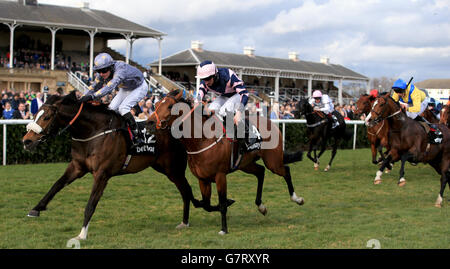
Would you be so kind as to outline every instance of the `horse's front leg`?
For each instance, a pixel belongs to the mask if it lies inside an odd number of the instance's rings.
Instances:
[[[40,215],[40,211],[46,210],[48,204],[61,189],[70,184],[77,179],[83,177],[86,173],[85,169],[82,168],[79,164],[72,160],[69,164],[65,172],[54,184],[48,192],[39,202],[28,214],[29,217],[37,217]]]
[[[450,166],[450,160],[445,157],[444,157],[442,161],[441,168],[441,177],[440,181],[441,185],[440,191],[437,199],[435,203],[435,206],[439,208],[441,208],[442,207],[443,197],[446,185],[448,184],[450,188],[449,176],[450,172],[449,174],[448,170]]]
[[[105,171],[98,171],[93,173],[94,181],[91,193],[89,200],[85,209],[83,226],[81,231],[79,235],[74,239],[81,240],[86,240],[88,233],[88,229],[89,223],[99,201],[110,177]]]

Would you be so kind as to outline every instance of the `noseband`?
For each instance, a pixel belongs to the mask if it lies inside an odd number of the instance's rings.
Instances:
[[[56,134],[52,134],[50,133],[51,127],[53,124],[58,114],[58,112],[57,108],[51,105],[47,104],[43,104],[42,106],[45,106],[50,108],[55,113],[53,118],[44,130],[39,124],[38,126],[37,121],[43,114],[38,113],[38,116],[35,121],[32,122],[27,125],[27,131],[32,131],[36,133],[36,134],[40,134],[43,136],[38,140],[41,142],[46,141],[48,137],[58,136],[59,135],[68,129],[75,121],[79,116],[81,112],[84,105],[84,103],[81,103],[80,107],[77,113],[67,126],[65,127]]]

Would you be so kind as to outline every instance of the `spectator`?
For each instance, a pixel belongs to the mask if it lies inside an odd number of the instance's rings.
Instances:
[[[10,103],[8,102],[5,103],[5,108],[2,114],[3,114],[3,119],[12,119],[14,111],[14,109],[12,108]]]
[[[30,119],[30,113],[26,111],[26,108],[25,103],[20,103],[18,107],[18,110],[14,110],[13,113],[12,118],[15,119]]]
[[[35,115],[42,105],[43,103],[42,97],[42,93],[41,92],[37,92],[39,93],[36,93],[36,97],[31,101],[31,106],[30,111],[32,115]]]
[[[270,115],[270,119],[280,119],[279,106],[279,105],[276,101],[272,106],[271,112]]]

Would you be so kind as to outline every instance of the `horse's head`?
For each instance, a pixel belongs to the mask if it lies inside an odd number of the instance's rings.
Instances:
[[[364,114],[368,114],[371,110],[371,108],[376,98],[373,96],[369,96],[371,95],[364,94],[363,96],[362,94],[356,103],[356,108],[355,115],[358,116]]]
[[[374,126],[384,120],[388,118],[392,117],[396,115],[402,111],[399,104],[387,94],[383,96],[377,98],[373,104],[370,113],[366,119],[366,124],[370,127]]]
[[[182,90],[175,90],[166,95],[165,97],[155,104],[155,110],[150,116],[148,120],[151,121],[156,122],[156,129],[164,129],[171,125],[174,118],[171,113],[172,107],[183,99],[183,95],[186,93]]]
[[[26,128],[27,132],[24,137],[22,141],[26,150],[31,150],[35,148],[40,142],[45,141],[48,137],[56,135],[61,126],[60,118],[61,114],[61,106],[65,104],[71,103],[79,103],[76,97],[75,90],[69,94],[65,96],[51,95],[47,100],[41,107],[36,114],[34,121],[28,124]]]
[[[311,113],[313,111],[311,106],[309,103],[307,98],[303,98],[303,96],[298,102],[296,105],[296,112],[295,114],[296,118],[300,118],[303,114],[304,115]]]

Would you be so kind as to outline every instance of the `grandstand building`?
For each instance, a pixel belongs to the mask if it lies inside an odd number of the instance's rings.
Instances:
[[[123,60],[136,66],[142,70],[146,69],[131,61],[132,46],[134,41],[141,38],[153,38],[157,40],[161,53],[161,43],[164,33],[132,22],[102,10],[90,9],[88,3],[83,4],[80,8],[41,4],[36,0],[25,0],[11,1],[0,0],[0,90],[7,88],[15,91],[28,90],[38,91],[47,85],[53,93],[58,86],[67,91],[67,87],[76,87],[76,83],[69,83],[71,73],[84,72],[86,80],[93,75],[93,59],[97,53],[105,51],[110,53],[115,59]],[[125,56],[121,55],[108,47],[108,41],[116,39],[124,39],[127,43],[127,52]],[[78,74],[78,79],[82,78]]]
[[[195,76],[197,66],[204,60],[211,60],[219,67],[226,67],[235,71],[244,81],[250,90],[257,95],[265,95],[279,101],[290,100],[297,100],[302,96],[311,96],[312,91],[316,89],[327,91],[339,104],[343,104],[346,98],[349,98],[343,90],[343,82],[347,81],[365,84],[365,90],[369,91],[369,78],[340,65],[330,63],[329,58],[323,56],[319,62],[313,62],[300,60],[296,52],[289,52],[286,59],[260,56],[255,55],[255,48],[245,47],[242,54],[229,53],[204,50],[201,41],[191,41],[191,48],[182,51],[162,59],[162,63],[154,62],[148,65],[156,71],[161,63],[163,74],[174,80],[179,81],[187,88],[197,88],[200,82]]]
[[[414,84],[416,86],[427,91],[430,97],[434,98],[436,101],[445,104],[450,100],[450,79],[428,79]]]

